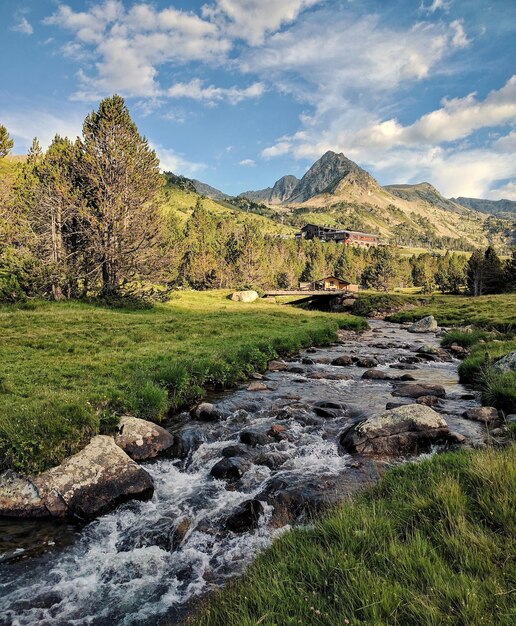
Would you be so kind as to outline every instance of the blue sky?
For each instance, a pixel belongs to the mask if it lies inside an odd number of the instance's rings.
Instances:
[[[160,0],[135,2],[128,0],[0,0],[0,122],[6,125],[16,141],[15,153],[24,153],[35,134],[46,145],[56,132],[73,137],[80,134],[82,119],[105,96],[116,92],[126,97],[132,116],[159,154],[163,168],[201,179],[231,194],[267,186],[286,173],[302,176],[311,163],[329,149],[341,151],[371,172],[382,184],[429,181],[446,195],[516,199],[516,0],[394,0],[390,1],[358,0]]]

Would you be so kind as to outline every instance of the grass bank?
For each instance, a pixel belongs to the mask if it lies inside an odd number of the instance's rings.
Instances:
[[[440,325],[451,326],[473,325],[480,328],[497,329],[503,332],[516,331],[516,293],[476,297],[445,295],[434,295],[427,298],[427,303],[412,309],[398,312],[387,317],[388,321],[400,322],[415,321],[429,315],[433,315]]]
[[[516,446],[507,449],[448,453],[419,463],[407,464],[389,471],[376,488],[347,502],[310,528],[297,528],[285,534],[260,555],[244,576],[213,596],[189,624],[199,626],[253,625],[270,626],[304,625],[323,626],[349,625],[452,626],[508,626],[516,621],[515,587],[516,521]]]
[[[227,292],[184,292],[168,303],[146,310],[111,309],[87,304],[39,302],[21,306],[0,306],[0,469],[9,467],[25,471],[41,470],[58,463],[81,447],[94,434],[112,430],[122,412],[130,412],[143,418],[159,420],[169,412],[199,400],[207,387],[229,387],[246,377],[250,372],[264,369],[268,360],[278,355],[292,353],[309,344],[323,344],[334,340],[339,327],[361,329],[366,323],[358,317],[306,311],[259,301],[252,304],[234,303],[227,299]]]

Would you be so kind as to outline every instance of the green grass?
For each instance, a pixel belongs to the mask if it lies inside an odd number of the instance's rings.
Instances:
[[[465,348],[470,348],[478,343],[482,340],[485,340],[493,336],[489,333],[478,329],[474,329],[469,332],[458,330],[449,330],[444,336],[441,341],[442,347],[448,347],[454,344],[460,345]]]
[[[260,301],[250,304],[234,303],[227,299],[227,292],[183,292],[170,302],[147,310],[123,310],[85,304],[40,302],[0,307],[0,466],[27,471],[40,470],[58,463],[81,447],[94,433],[111,431],[122,411],[158,421],[168,413],[198,400],[208,387],[229,387],[242,380],[251,372],[264,369],[268,360],[278,355],[296,352],[303,346],[327,343],[335,339],[338,327],[361,329],[366,325],[362,319],[350,316],[310,312]]]
[[[472,325],[482,328],[499,330],[505,332],[516,329],[516,293],[476,297],[444,295],[433,295],[430,299],[429,303],[419,307],[390,315],[387,320],[397,322],[414,321],[429,315],[434,315],[440,325],[451,326]]]
[[[376,488],[345,503],[311,527],[297,528],[285,534],[260,555],[244,576],[210,598],[189,623],[198,626],[255,625],[366,626],[508,626],[516,621],[515,587],[516,521],[516,449],[514,445],[507,449],[447,453],[419,463],[407,464],[389,471]]]

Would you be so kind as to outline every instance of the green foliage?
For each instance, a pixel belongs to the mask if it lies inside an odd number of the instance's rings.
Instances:
[[[391,294],[381,294],[379,295],[360,295],[355,301],[352,308],[352,314],[360,316],[367,316],[379,312],[390,312],[395,311],[407,304],[407,298]]]
[[[362,275],[362,280],[365,286],[376,290],[387,291],[395,286],[398,269],[398,261],[390,250],[384,246],[371,249],[369,262]]]
[[[310,527],[300,527],[284,534],[259,556],[243,577],[212,596],[188,623],[200,626],[317,624],[323,626],[389,624],[408,626],[465,625],[508,626],[514,622],[515,610],[513,598],[515,541],[516,446],[505,449],[443,454],[415,464],[405,464],[388,472],[377,487],[344,503]]]
[[[441,341],[442,347],[448,347],[455,343],[465,348],[469,348],[483,340],[485,340],[490,337],[490,334],[484,331],[478,330],[473,330],[469,332],[458,330],[451,330],[445,334]]]
[[[477,386],[481,389],[482,395],[482,401],[484,405],[493,406],[501,410],[506,414],[512,414],[516,413],[516,372],[499,372],[489,367],[481,369],[480,374],[477,380]]]
[[[0,124],[0,159],[4,158],[9,154],[12,149],[14,145],[14,141],[10,137],[6,127]]]
[[[118,415],[127,412],[149,419],[157,420],[200,399],[206,388],[226,388],[244,380],[249,373],[265,369],[268,360],[280,354],[295,353],[304,346],[334,342],[338,327],[360,330],[367,326],[362,318],[305,311],[291,307],[280,307],[260,300],[252,304],[234,303],[227,299],[228,291],[194,292],[184,291],[168,303],[148,308],[118,307],[80,303],[34,301],[0,307],[0,455],[2,466],[25,471],[38,470],[61,462],[67,455],[78,450],[95,433],[112,431]]]

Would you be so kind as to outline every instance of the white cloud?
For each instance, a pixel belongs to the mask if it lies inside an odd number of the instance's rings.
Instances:
[[[172,98],[188,98],[213,104],[222,101],[226,101],[233,105],[247,99],[260,97],[265,91],[265,87],[263,83],[258,82],[253,84],[246,88],[239,88],[234,86],[229,88],[223,88],[212,86],[203,87],[202,81],[198,79],[194,79],[187,83],[177,83],[171,86],[167,91],[167,95]]]
[[[159,11],[149,4],[137,4],[126,10],[123,3],[116,0],[104,0],[104,2],[92,5],[88,11],[77,12],[67,5],[60,5],[55,13],[43,21],[47,24],[62,27],[72,32],[76,39],[65,46],[64,53],[83,61],[87,54],[94,62],[95,72],[80,70],[78,74],[80,86],[73,99],[89,101],[117,91],[123,95],[157,98],[161,91],[158,79],[158,67],[164,63],[181,64],[193,61],[219,60],[225,56],[231,47],[231,43],[219,30],[218,26],[192,13],[169,8]]]
[[[259,45],[263,43],[266,34],[277,31],[282,25],[293,22],[304,9],[319,4],[323,1],[321,0],[217,0],[215,5],[204,5],[202,10],[203,16],[220,25],[231,37],[245,40],[252,45]]]
[[[452,0],[433,0],[430,5],[426,6],[422,1],[420,7],[420,11],[428,14],[432,14],[439,10],[448,11],[452,3]]]
[[[244,159],[239,162],[239,165],[246,167],[254,167],[256,164],[254,160],[252,159]]]
[[[454,47],[458,48],[462,48],[467,46],[470,42],[464,30],[463,21],[458,19],[450,22],[450,27],[454,33],[451,42]]]
[[[189,161],[177,153],[173,150],[164,147],[160,145],[150,144],[155,151],[160,161],[160,166],[162,171],[170,171],[176,174],[179,174],[191,176],[206,168],[206,165],[202,163],[197,163]]]
[[[492,189],[488,193],[486,197],[489,199],[495,199],[493,200],[504,199],[512,200],[516,201],[516,181],[511,181],[500,187]]]
[[[81,134],[84,115],[77,113],[51,113],[47,111],[35,110],[20,110],[12,111],[0,109],[0,118],[14,139],[17,152],[27,152],[34,136],[38,138],[44,150],[48,147],[56,134],[69,138],[73,140]]]
[[[12,31],[17,32],[28,35],[32,35],[34,31],[33,27],[25,17],[20,17],[16,24],[10,28]]]

